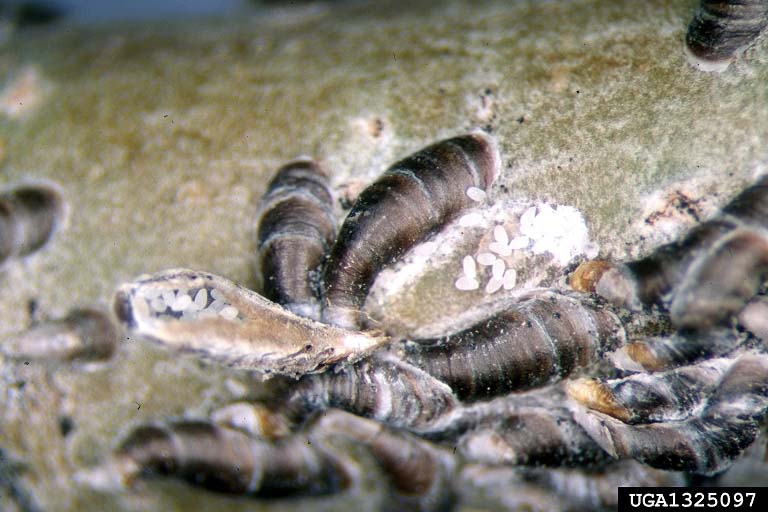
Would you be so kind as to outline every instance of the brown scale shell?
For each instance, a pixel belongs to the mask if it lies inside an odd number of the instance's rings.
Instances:
[[[716,358],[693,365],[683,367],[657,374],[639,373],[625,378],[609,380],[604,382],[594,379],[579,379],[566,382],[566,389],[570,397],[588,408],[607,414],[624,422],[634,424],[656,422],[681,421],[692,415],[694,410],[712,394],[723,375],[733,364],[734,358]]]
[[[505,415],[493,424],[474,429],[462,436],[459,445],[462,455],[469,460],[494,465],[562,467],[577,464],[597,464],[607,461],[607,456],[600,448],[573,419],[569,411],[560,405],[553,403],[546,403],[539,407],[522,407]]]
[[[688,28],[686,36],[686,44],[689,51],[697,58],[706,61],[727,61],[754,41],[768,25],[768,3],[764,0],[702,0]]]
[[[585,264],[577,269],[577,279],[571,278],[584,291],[593,290],[615,304],[637,311],[644,306],[659,305],[669,309],[672,323],[676,328],[702,330],[727,324],[759,290],[768,275],[768,180],[768,176],[763,176],[756,183],[745,189],[723,208],[715,218],[697,225],[681,239],[660,247],[644,258],[626,263],[606,267],[596,263]]]
[[[20,257],[32,253],[47,243],[62,220],[63,214],[63,202],[60,194],[51,187],[43,185],[24,185],[0,193],[0,263],[14,257]]]
[[[289,390],[286,413],[299,422],[317,411],[337,408],[399,428],[404,428],[413,432],[421,432],[429,430],[435,421],[456,408],[459,404],[450,387],[420,370],[388,355],[383,355],[370,358],[349,366],[340,371],[305,376]]]
[[[265,497],[274,497],[290,495],[321,495],[338,492],[348,486],[347,475],[336,463],[334,459],[319,447],[308,443],[303,438],[293,437],[285,441],[267,442],[249,436],[243,432],[217,425],[208,421],[185,420],[162,425],[144,425],[136,429],[124,440],[116,451],[110,468],[104,469],[116,474],[123,484],[131,485],[138,476],[173,476],[217,492]]]
[[[316,163],[307,159],[300,159],[289,163],[279,169],[269,185],[261,202],[259,218],[257,224],[257,237],[260,271],[263,278],[264,296],[298,314],[319,321],[320,311],[318,273],[324,257],[334,240],[336,227],[333,209],[333,198],[326,175]]]
[[[716,389],[699,412],[683,421],[676,421],[635,425],[631,425],[605,414],[590,410],[577,410],[574,414],[575,419],[604,450],[614,457],[630,457],[656,468],[685,471],[708,475],[717,473],[729,467],[735,458],[754,441],[760,432],[768,410],[768,358],[765,354],[747,353],[738,358],[719,381]]]
[[[435,340],[420,340],[419,344],[411,344],[405,356],[405,360],[450,386],[462,401],[485,399],[512,391],[534,388],[567,376],[578,368],[584,368],[599,361],[603,353],[612,350],[624,342],[625,334],[619,319],[608,309],[588,297],[576,298],[550,292],[538,292],[494,316],[459,333]]]
[[[226,365],[258,371],[265,379],[276,374],[298,376],[327,369],[332,364],[360,359],[389,340],[385,337],[361,332],[344,330],[297,315],[267,299],[220,276],[186,269],[170,269],[154,275],[144,276],[121,287],[116,294],[114,302],[115,315],[132,335],[141,336],[178,352],[193,352],[201,357]]]
[[[337,410],[331,410],[319,417],[311,427],[312,436],[329,436],[342,435],[363,445],[373,456],[387,478],[391,489],[391,500],[395,502],[398,509],[427,511],[448,510],[454,499],[452,485],[456,463],[451,454],[407,432],[387,428],[379,423]]]
[[[362,192],[341,227],[337,240],[330,253],[323,275],[325,308],[322,318],[328,323],[347,328],[357,328],[361,325],[359,312],[380,269],[390,264],[410,248],[422,241],[452,219],[463,209],[471,205],[473,201],[465,194],[468,188],[473,186],[487,191],[499,172],[499,154],[490,137],[480,131],[441,141],[421,150],[391,166],[380,178]]]
[[[82,361],[105,361],[110,359],[117,348],[121,339],[119,330],[105,310],[89,309],[76,309],[62,319],[40,323],[20,333],[11,336],[2,342],[0,349],[5,355],[18,359],[33,359],[57,362]]]

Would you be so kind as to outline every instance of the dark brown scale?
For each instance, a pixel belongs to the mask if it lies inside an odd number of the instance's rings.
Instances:
[[[699,474],[713,474],[725,469],[755,440],[765,419],[768,408],[768,360],[764,354],[747,354],[739,359],[724,376],[703,410],[700,414],[685,421],[676,421],[643,425],[629,425],[608,416],[591,413],[576,415],[577,420],[603,448],[611,454],[621,457],[630,457],[660,469],[688,471]]]
[[[637,297],[643,305],[650,305],[661,302],[664,296],[683,280],[692,262],[703,252],[724,235],[734,229],[734,223],[721,219],[716,219],[696,226],[681,240],[660,247],[647,257],[642,259],[627,263],[626,267],[637,281]]]
[[[205,421],[182,421],[162,427],[149,425],[138,428],[122,443],[115,455],[118,466],[132,468],[126,476],[130,479],[136,476],[173,476],[210,490],[231,494],[244,494],[265,497],[304,495],[322,495],[337,492],[347,486],[347,477],[341,468],[322,450],[297,437],[284,441],[266,442],[252,438],[240,431],[221,427]]]
[[[270,183],[262,200],[261,213],[257,230],[260,270],[263,277],[265,297],[288,308],[298,314],[319,320],[320,308],[319,304],[317,276],[324,257],[333,242],[335,233],[335,222],[333,212],[333,198],[327,182],[327,177],[315,162],[307,160],[297,160],[281,168]]]
[[[596,362],[604,352],[613,349],[623,338],[623,330],[617,318],[607,310],[590,303],[551,293],[545,293],[520,303],[460,333],[429,342],[422,340],[419,345],[411,344],[405,360],[450,386],[462,401],[485,399],[514,391],[533,388],[570,374],[574,369],[584,367]]]
[[[362,192],[342,226],[336,243],[332,248],[323,276],[325,307],[323,317],[326,322],[346,328],[357,328],[359,311],[377,274],[384,266],[389,265],[414,245],[422,241],[452,219],[472,202],[465,193],[469,186],[487,190],[497,175],[498,157],[495,147],[485,134],[475,133],[438,142],[394,164],[375,182]]]
[[[747,46],[758,37],[768,24],[768,2],[764,0],[702,0],[689,26],[686,38],[686,43],[689,49],[696,57],[710,61],[725,61]]]
[[[515,395],[468,407],[468,415],[473,418],[454,431],[444,433],[447,441],[452,441],[458,433],[458,443],[462,454],[467,460],[483,464],[513,466],[547,466],[551,467],[574,466],[590,466],[607,460],[608,456],[574,419],[571,413],[563,405],[564,397],[559,389],[551,388],[545,393],[534,392],[536,396]]]
[[[60,195],[50,187],[30,185],[6,191],[0,194],[0,263],[10,258],[23,256],[31,253],[43,246],[50,238],[61,220],[63,212],[63,205]]]
[[[494,423],[468,431],[461,439],[459,445],[463,456],[470,461],[493,465],[562,467],[591,465],[608,460],[608,456],[604,452],[573,419],[569,411],[561,406],[554,405],[538,407],[524,407],[507,413]]]
[[[336,410],[331,410],[321,416],[315,424],[310,426],[310,431],[314,437],[340,434],[361,444],[372,454],[388,479],[391,487],[390,499],[394,502],[391,510],[401,510],[438,511],[449,510],[454,497],[451,486],[455,466],[453,457],[442,451],[433,447],[427,442],[406,432],[389,429],[379,423]]]
[[[670,314],[673,324],[680,329],[700,329],[727,323],[742,310],[748,301],[757,294],[768,277],[768,230],[750,228],[752,229],[738,229],[727,235],[695,266],[691,269],[675,294],[674,299],[670,306]]]
[[[119,345],[121,339],[119,330],[106,312],[98,309],[78,309],[71,312],[63,319],[39,323],[24,331],[6,338],[0,346],[0,350],[6,355],[18,359],[34,359],[58,362],[83,361],[104,361],[109,360]]]
[[[433,422],[457,406],[457,402],[450,388],[422,371],[395,359],[384,357],[375,357],[345,368],[341,371],[305,376],[291,389],[286,411],[291,417],[298,421],[315,411],[337,408],[393,426],[417,432],[429,429]]]
[[[726,323],[743,308],[750,299],[757,294],[768,276],[768,187],[768,176],[765,176],[743,191],[721,210],[722,220],[737,219],[740,224],[711,243],[706,253],[693,264],[679,284],[670,307],[671,318],[675,326],[684,329],[700,329]]]
[[[725,372],[731,367],[733,360],[726,358],[717,358],[700,363],[653,375],[641,373],[624,378],[602,382],[590,379],[581,379],[567,382],[568,394],[577,401],[589,408],[612,416],[626,423],[634,424],[667,421],[681,421],[691,416],[713,392]]]
[[[695,227],[681,240],[662,246],[645,258],[620,265],[614,268],[600,269],[593,279],[595,291],[613,302],[633,309],[656,304],[670,309],[672,323],[677,329],[700,330],[726,324],[758,291],[768,274],[768,176],[764,176],[754,184],[744,190],[723,208],[718,216]],[[582,289],[592,289],[591,283],[587,283]]]
[[[416,496],[426,494],[435,483],[437,470],[435,469],[436,463],[434,456],[422,445],[396,432],[382,429],[378,435],[370,442],[369,446],[376,459],[390,476],[394,488],[402,494]]]

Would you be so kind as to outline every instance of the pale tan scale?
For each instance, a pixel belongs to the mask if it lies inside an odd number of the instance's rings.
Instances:
[[[366,355],[387,341],[387,337],[361,332],[352,332],[303,318],[224,278],[207,273],[174,268],[122,286],[117,294],[115,308],[118,316],[134,333],[174,350],[195,353],[203,357],[226,365],[258,371],[265,379],[274,374],[299,375],[321,371],[339,361],[354,361]],[[175,297],[175,291],[181,289],[205,290],[226,305],[214,316],[202,314],[184,320],[146,306],[147,289],[161,289],[163,297]]]

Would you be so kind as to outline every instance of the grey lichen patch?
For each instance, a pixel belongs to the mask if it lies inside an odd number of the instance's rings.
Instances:
[[[71,212],[67,223],[42,251],[5,266],[0,275],[0,338],[29,326],[26,304],[33,299],[47,318],[61,317],[76,306],[108,306],[118,285],[144,273],[180,266],[208,270],[249,286],[259,280],[252,275],[254,206],[275,168],[297,155],[312,154],[326,166],[336,187],[370,180],[397,159],[442,138],[485,126],[499,142],[505,168],[493,191],[499,197],[577,207],[604,255],[618,258],[637,253],[648,212],[645,201],[655,192],[700,179],[706,186],[685,188],[716,197],[712,212],[764,168],[768,153],[768,42],[765,37],[721,74],[702,74],[685,61],[682,41],[695,4],[690,0],[635,2],[497,2],[385,2],[288,8],[237,21],[62,31],[18,37],[0,50],[2,83],[26,69],[37,69],[46,87],[43,99],[28,115],[0,119],[0,164],[3,185],[32,179],[57,181]],[[146,484],[132,494],[115,496],[71,485],[73,474],[104,457],[119,436],[143,421],[202,414],[239,396],[231,379],[248,389],[249,376],[175,357],[134,339],[124,341],[115,359],[101,368],[47,367],[0,361],[4,399],[0,408],[0,447],[29,467],[18,478],[43,509],[253,510],[377,508],[376,493],[341,497],[336,501],[296,501],[260,505],[199,492],[177,484]],[[403,325],[417,325],[424,302],[444,303],[451,312],[484,297],[482,290],[465,295],[454,287],[461,257],[425,276],[390,309]],[[71,417],[72,432],[62,437],[59,416]]]

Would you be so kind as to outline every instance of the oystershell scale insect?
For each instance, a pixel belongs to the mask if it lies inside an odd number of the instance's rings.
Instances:
[[[595,291],[615,304],[636,311],[648,306],[659,305],[669,309],[673,323],[677,328],[703,330],[721,325],[743,308],[747,301],[757,293],[768,272],[768,214],[765,207],[768,202],[768,176],[763,176],[731,200],[716,217],[696,226],[681,240],[660,247],[644,258],[618,265],[588,261],[575,271],[577,278],[572,281],[580,291]],[[707,285],[714,279],[720,284],[716,287]],[[739,258],[738,262],[733,261],[734,256]]]
[[[117,349],[120,339],[119,332],[107,312],[91,308],[73,310],[63,319],[44,322],[33,326],[4,340],[0,346],[0,350],[4,355],[18,359],[34,359],[58,362],[75,361],[108,361]]]
[[[10,258],[24,256],[38,249],[47,243],[62,221],[64,214],[64,204],[60,193],[51,186],[47,185],[22,185],[3,191],[0,195],[0,263]]]
[[[465,193],[470,186],[487,191],[499,173],[500,161],[498,150],[490,137],[480,131],[445,140],[425,148],[393,165],[375,182],[362,192],[341,227],[335,244],[329,253],[323,276],[324,322],[347,328],[360,328],[360,310],[379,269],[391,263],[415,244],[422,241],[474,202]]]
[[[687,48],[695,58],[700,60],[705,70],[721,70],[725,68],[729,60],[753,42],[768,25],[768,3],[763,0],[702,0],[688,28],[686,39]]]
[[[116,295],[114,307],[117,316],[131,332],[177,351],[195,353],[204,358],[235,367],[256,370],[265,378],[278,374],[297,376],[323,370],[335,362],[358,359],[386,342],[386,337],[360,332],[347,331],[301,317],[251,291],[213,274],[184,269],[171,269],[122,286]],[[200,311],[189,307],[181,311],[175,311],[173,307],[178,294],[196,294],[206,289],[207,303]],[[174,298],[174,304],[169,304],[167,298]]]
[[[319,281],[319,271],[325,256],[335,237],[335,216],[333,210],[333,195],[329,187],[327,177],[316,163],[308,159],[298,159],[280,168],[268,186],[260,207],[261,212],[258,217],[257,236],[260,270],[264,284],[264,296],[299,315],[316,320],[320,320]]]

